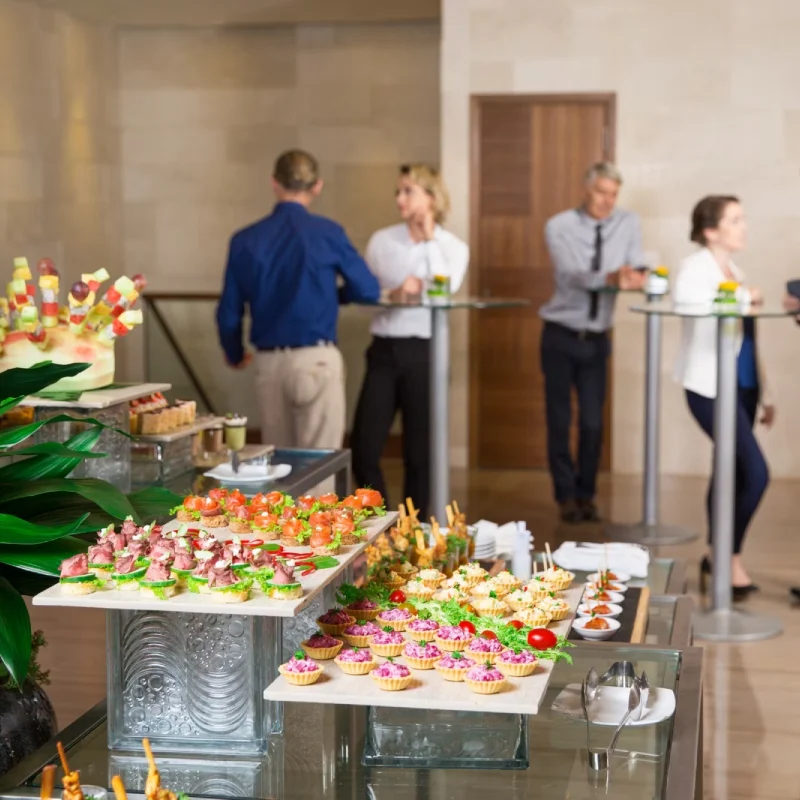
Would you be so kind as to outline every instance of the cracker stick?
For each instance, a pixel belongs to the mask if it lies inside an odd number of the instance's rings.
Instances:
[[[57,749],[63,771],[68,774],[70,771],[68,763],[64,749],[62,744],[59,740],[57,743]]]
[[[42,773],[42,781],[40,789],[40,796],[41,800],[51,800],[53,793],[56,766],[51,764],[45,767]]]
[[[453,500],[452,505],[454,510],[457,515],[461,514],[459,507],[459,506],[456,500]]]
[[[118,776],[113,776],[111,782],[114,793],[116,800],[127,800],[127,795],[122,779]]]
[[[552,559],[552,556],[549,544],[549,542],[545,542],[545,547],[547,556],[550,563],[550,569],[554,569],[554,563]]]
[[[448,526],[452,529],[454,527],[455,519],[452,506],[449,504],[445,507],[448,522]]]
[[[405,506],[403,503],[399,503],[401,504],[398,504],[398,515],[400,520],[403,521],[406,519],[406,511]]]

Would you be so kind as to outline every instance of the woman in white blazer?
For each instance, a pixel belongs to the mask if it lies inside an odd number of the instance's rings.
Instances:
[[[739,301],[757,304],[763,300],[759,290],[745,285],[743,273],[733,264],[732,255],[745,247],[746,224],[742,206],[734,196],[709,196],[700,201],[693,210],[691,237],[701,248],[683,261],[673,287],[674,304],[697,309],[699,313],[710,310],[722,281],[734,281],[740,284],[737,293]],[[740,555],[746,531],[768,485],[769,477],[767,464],[752,430],[760,404],[763,412],[761,422],[770,427],[774,418],[774,406],[766,399],[764,383],[757,358],[755,320],[745,318],[739,344],[738,373],[739,390],[736,438],[736,486],[732,578],[734,599],[742,599],[756,589],[742,563]],[[684,387],[690,412],[706,434],[713,439],[714,402],[717,391],[717,322],[712,317],[694,319],[684,318],[681,344],[675,377]],[[703,591],[711,567],[708,557],[704,557],[701,566],[701,584]],[[712,474],[707,500],[709,523],[709,542],[711,534],[712,492],[714,479]]]

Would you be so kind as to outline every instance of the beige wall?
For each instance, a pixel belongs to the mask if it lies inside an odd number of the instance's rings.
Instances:
[[[454,196],[453,230],[468,236],[469,160],[469,95],[478,93],[617,92],[617,157],[626,179],[622,202],[642,215],[646,249],[658,252],[663,262],[674,267],[692,249],[687,240],[689,210],[698,197],[710,192],[734,192],[743,198],[750,217],[750,246],[738,261],[771,299],[780,299],[785,280],[800,273],[797,255],[800,243],[800,83],[796,78],[800,71],[800,6],[793,0],[756,3],[745,0],[677,0],[669,4],[635,3],[624,0],[589,3],[579,0],[443,0],[442,83],[442,164]],[[642,457],[643,321],[626,311],[622,301],[615,334],[613,469],[618,472],[640,472]],[[761,436],[774,475],[800,476],[800,451],[793,445],[798,428],[794,413],[800,333],[786,319],[761,323],[761,353],[777,400],[779,420],[774,430]],[[677,321],[666,322],[663,368],[662,470],[669,474],[706,474],[710,463],[710,448],[688,415],[681,392],[670,379],[679,333]],[[466,386],[459,382],[456,396],[466,396]],[[466,429],[454,431],[464,441]]]
[[[51,256],[62,271],[62,285],[88,267],[106,266],[113,273],[121,268],[120,182],[119,151],[116,124],[116,35],[108,29],[79,21],[64,14],[43,10],[33,3],[0,0],[0,169],[0,275],[10,275],[12,257],[25,254],[33,265],[40,257]]]
[[[120,29],[120,109],[123,170],[125,271],[148,273],[153,290],[219,290],[230,233],[268,213],[273,202],[269,178],[272,161],[280,150],[300,145],[319,157],[326,186],[316,210],[341,222],[361,249],[372,231],[395,221],[393,190],[397,165],[407,160],[439,161],[439,24],[422,23],[359,25],[310,25],[227,30]],[[248,376],[225,372],[208,310],[196,315],[173,313],[172,321],[190,347],[204,379],[226,397],[225,404],[255,415]],[[351,409],[361,376],[362,355],[367,339],[367,312],[350,309],[341,316],[340,333],[349,367],[348,391]]]

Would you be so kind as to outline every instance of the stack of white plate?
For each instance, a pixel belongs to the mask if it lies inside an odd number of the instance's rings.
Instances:
[[[476,531],[475,540],[474,559],[479,560],[486,560],[495,558],[497,550],[496,536],[498,525],[492,522],[484,520],[480,520],[475,525]]]

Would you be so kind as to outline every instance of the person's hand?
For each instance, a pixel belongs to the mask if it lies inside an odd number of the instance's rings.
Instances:
[[[245,369],[253,360],[253,356],[251,352],[245,351],[244,355],[241,361],[237,364],[232,364],[228,362],[229,366],[234,369],[241,370]]]
[[[637,270],[625,264],[615,272],[608,275],[607,279],[607,283],[624,291],[639,291],[644,289],[647,276],[645,271],[641,270]]]
[[[763,294],[759,288],[755,287],[746,287],[749,294],[750,300],[751,305],[759,305],[763,304],[764,300]]]
[[[408,276],[400,288],[400,291],[408,295],[421,295],[423,288],[423,284],[421,280],[413,276]]]
[[[776,410],[774,405],[764,405],[762,408],[762,412],[759,422],[769,429],[773,426],[776,414]]]
[[[792,295],[787,294],[783,301],[783,307],[786,311],[791,312],[800,312],[800,299]]]

